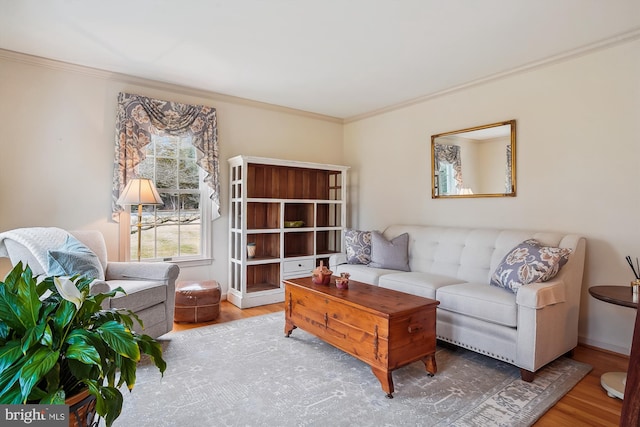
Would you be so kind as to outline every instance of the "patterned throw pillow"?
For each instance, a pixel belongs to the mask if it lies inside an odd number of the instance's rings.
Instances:
[[[371,231],[362,231],[349,229],[345,231],[345,241],[347,260],[348,264],[369,264],[371,260]]]
[[[490,284],[496,286],[508,289],[516,294],[520,287],[528,284],[548,281],[557,275],[561,268],[567,261],[572,250],[569,248],[543,247],[536,239],[530,239],[523,242],[510,251],[504,258],[498,266],[492,276]]]

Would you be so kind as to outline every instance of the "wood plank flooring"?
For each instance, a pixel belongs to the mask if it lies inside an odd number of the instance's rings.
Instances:
[[[618,426],[621,412],[622,404],[621,400],[608,397],[600,384],[600,377],[603,373],[611,371],[626,371],[629,363],[628,357],[598,349],[580,345],[575,350],[574,359],[592,366],[593,370],[566,395],[533,425],[537,427],[612,426]],[[280,311],[284,308],[282,303],[274,304],[241,310],[227,301],[221,301],[221,315],[213,322],[194,324],[174,324],[174,331],[183,330],[206,325],[231,321]]]

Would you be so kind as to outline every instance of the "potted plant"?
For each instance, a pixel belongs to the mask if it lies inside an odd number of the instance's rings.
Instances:
[[[89,289],[92,279],[81,276],[67,277],[34,277],[30,268],[18,263],[0,284],[0,404],[64,404],[66,399],[84,390],[95,398],[95,411],[110,426],[121,413],[123,398],[119,389],[124,383],[131,392],[135,384],[137,364],[142,354],[147,354],[162,374],[166,368],[160,344],[149,336],[137,333],[133,329],[134,318],[142,327],[140,319],[130,310],[101,308],[102,301],[123,291],[121,287],[104,294],[89,295]]]

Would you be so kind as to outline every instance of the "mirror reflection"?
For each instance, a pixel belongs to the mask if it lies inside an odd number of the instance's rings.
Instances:
[[[431,154],[433,171],[432,178],[432,198],[452,197],[500,197],[515,196],[516,192],[515,181],[515,120],[507,121],[434,135],[432,135]]]

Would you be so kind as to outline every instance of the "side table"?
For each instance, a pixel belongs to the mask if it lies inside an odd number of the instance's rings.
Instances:
[[[613,304],[633,308],[637,308],[637,293],[634,298],[631,286],[600,285],[589,288],[589,293],[595,298]],[[601,385],[607,392],[610,397],[616,397],[620,399],[624,399],[624,393],[626,382],[627,372],[609,372],[601,375]]]

